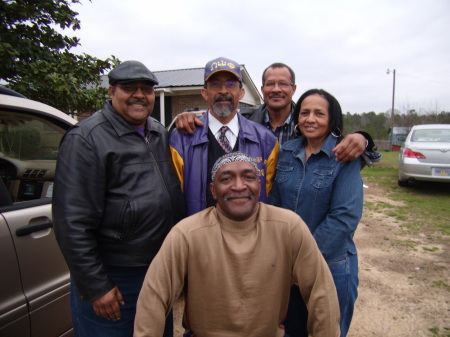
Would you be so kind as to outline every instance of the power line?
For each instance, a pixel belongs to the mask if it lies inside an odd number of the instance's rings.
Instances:
[[[440,81],[432,80],[415,76],[407,75],[397,72],[397,76],[401,76],[413,78],[426,81],[433,82],[441,84],[450,85],[450,83]]]

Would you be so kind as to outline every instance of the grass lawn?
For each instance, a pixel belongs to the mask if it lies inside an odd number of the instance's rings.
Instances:
[[[397,217],[400,220],[408,220],[409,225],[405,229],[416,231],[421,231],[427,229],[436,230],[445,235],[450,235],[450,183],[432,183],[418,182],[414,185],[410,187],[401,187],[397,185],[398,175],[398,158],[399,152],[387,152],[382,151],[383,159],[372,167],[367,167],[363,169],[362,174],[365,182],[377,184],[385,190],[389,197],[397,201],[400,201],[403,206],[388,206],[391,208],[383,211],[389,216]],[[368,203],[365,207],[377,208],[386,207],[386,205],[377,205]]]

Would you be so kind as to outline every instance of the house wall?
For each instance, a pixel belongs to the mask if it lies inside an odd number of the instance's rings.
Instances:
[[[200,110],[206,110],[208,107],[207,103],[200,94],[196,95],[188,95],[172,96],[172,118],[178,114],[184,111],[197,109]]]

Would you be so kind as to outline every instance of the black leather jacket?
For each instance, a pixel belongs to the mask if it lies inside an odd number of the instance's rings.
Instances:
[[[257,123],[262,124],[264,123],[264,119],[265,111],[266,104],[263,104],[256,107],[244,107],[239,110],[240,114],[244,116],[244,117]]]
[[[105,266],[135,267],[148,266],[158,251],[165,237],[173,226],[184,216],[185,209],[179,181],[174,171],[169,151],[168,134],[164,127],[152,117],[148,118],[145,133],[145,139],[137,132],[116,112],[108,100],[101,110],[76,125],[67,132],[61,143],[57,164],[54,188],[53,205],[53,219],[56,236],[78,290],[85,301],[90,301],[103,295],[115,286],[106,274]]]

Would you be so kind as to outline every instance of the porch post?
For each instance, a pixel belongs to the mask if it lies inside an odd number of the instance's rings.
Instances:
[[[165,94],[163,89],[160,93],[159,98],[160,96],[160,121],[163,126],[165,126]]]

